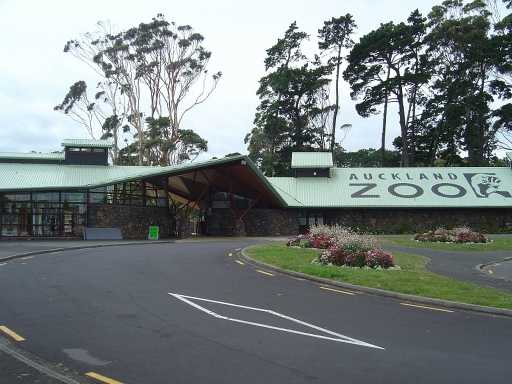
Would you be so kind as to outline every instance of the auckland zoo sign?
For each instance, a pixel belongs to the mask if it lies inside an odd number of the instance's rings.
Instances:
[[[400,206],[512,206],[512,170],[507,168],[463,168],[457,169],[451,168],[430,170],[425,168],[409,169],[405,171],[390,169],[390,171],[366,169],[357,170],[351,169],[342,169],[342,177],[346,184],[348,180],[348,196],[343,196],[359,206],[369,206],[382,204]]]

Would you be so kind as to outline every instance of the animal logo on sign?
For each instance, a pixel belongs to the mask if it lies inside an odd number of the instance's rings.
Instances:
[[[477,197],[484,198],[488,198],[490,195],[495,194],[500,195],[507,198],[511,198],[512,194],[502,185],[502,180],[493,173],[464,173],[465,178],[466,178]]]

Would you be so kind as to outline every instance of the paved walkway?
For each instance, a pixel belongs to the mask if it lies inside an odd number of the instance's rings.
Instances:
[[[473,252],[436,250],[424,248],[405,247],[387,243],[383,245],[385,250],[416,254],[431,258],[426,268],[434,272],[461,280],[467,281],[512,292],[512,266],[503,273],[510,273],[510,280],[499,279],[477,270],[476,265],[499,262],[512,255],[510,251],[499,251]]]

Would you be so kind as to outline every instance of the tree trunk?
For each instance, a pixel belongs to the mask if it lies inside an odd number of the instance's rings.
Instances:
[[[387,119],[388,103],[388,99],[389,93],[386,89],[385,100],[384,99],[383,121],[382,129],[381,142],[381,166],[385,166],[385,152],[386,130]],[[389,80],[390,74],[390,69],[388,66],[386,81]]]
[[[330,151],[333,152],[335,143],[335,133],[337,118],[339,107],[339,82],[340,62],[341,50],[341,46],[339,46],[338,49],[336,69],[335,88],[335,108],[333,118],[332,132],[331,136]]]
[[[401,167],[409,167],[409,149],[407,133],[407,128],[405,116],[405,110],[403,96],[403,89],[401,84],[398,89],[398,95],[399,115],[399,119],[401,131],[402,144],[401,163]]]

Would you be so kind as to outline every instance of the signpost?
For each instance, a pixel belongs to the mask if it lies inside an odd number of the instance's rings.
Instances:
[[[149,226],[149,230],[148,237],[149,240],[159,240],[159,226]]]

